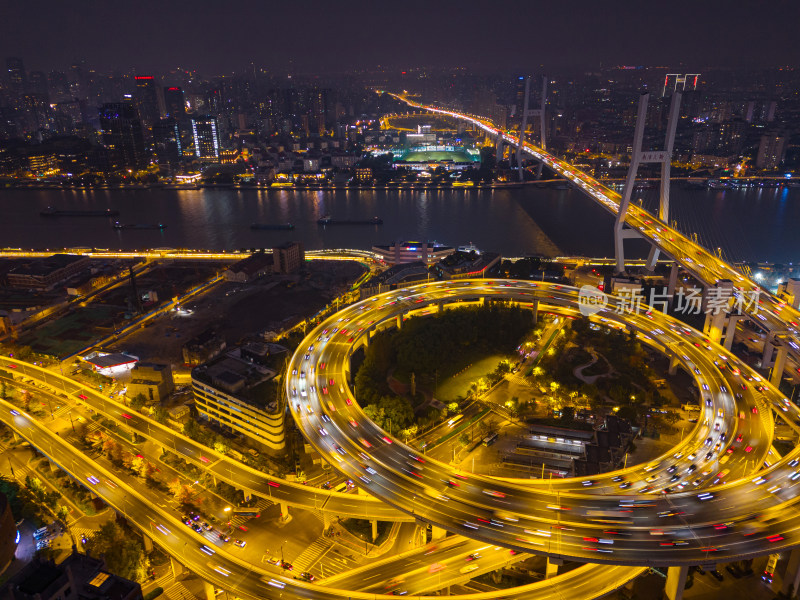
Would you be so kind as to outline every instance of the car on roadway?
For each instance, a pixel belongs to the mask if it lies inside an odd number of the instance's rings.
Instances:
[[[236,539],[235,541],[234,539],[234,545],[238,547],[243,548],[246,546],[246,541],[240,539]]]

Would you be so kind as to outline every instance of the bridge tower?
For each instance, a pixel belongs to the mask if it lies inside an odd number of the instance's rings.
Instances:
[[[649,97],[649,93],[645,93],[640,96],[634,135],[632,156],[614,228],[614,233],[616,264],[616,273],[621,274],[625,271],[623,242],[625,238],[639,237],[639,232],[625,226],[625,219],[634,187],[639,165],[643,163],[661,163],[660,196],[658,218],[667,225],[669,213],[670,168],[681,99],[681,94],[677,92],[672,95],[668,119],[664,150],[643,152],[642,144]],[[652,246],[647,261],[647,268],[652,271],[660,253],[656,246]]]
[[[522,118],[516,155],[516,160],[519,176],[519,180],[522,181],[524,175],[521,161],[525,132],[527,125],[527,118],[538,116],[540,119],[540,146],[544,151],[546,147],[545,118],[545,111],[547,87],[547,77],[542,77],[542,85],[541,104],[539,109],[529,109],[529,100],[531,77],[527,76],[525,85],[524,104],[522,114]],[[540,161],[537,171],[537,178],[541,178],[542,164]]]

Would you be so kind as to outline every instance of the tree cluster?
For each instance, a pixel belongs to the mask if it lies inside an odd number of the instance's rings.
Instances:
[[[86,544],[87,553],[104,558],[107,569],[116,575],[132,580],[141,582],[146,579],[149,568],[149,561],[138,535],[124,528],[115,521],[110,521],[103,524],[99,530],[90,535]]]

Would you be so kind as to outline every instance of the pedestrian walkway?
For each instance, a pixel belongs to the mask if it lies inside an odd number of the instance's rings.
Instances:
[[[526,387],[533,387],[532,383],[525,377],[525,376],[521,369],[518,373],[510,373],[506,375],[506,379],[511,383]]]
[[[164,590],[163,596],[169,600],[194,600],[196,597],[180,580]]]
[[[333,546],[333,542],[324,537],[319,537],[300,554],[293,562],[294,570],[301,572],[307,571]]]
[[[91,529],[93,528],[75,527],[73,525],[70,529],[73,534],[78,541],[84,535],[88,538],[97,531],[97,528]]]

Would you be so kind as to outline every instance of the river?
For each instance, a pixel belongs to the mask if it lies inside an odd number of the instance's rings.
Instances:
[[[133,190],[0,190],[0,247],[51,248],[84,246],[114,249],[132,249],[161,247],[224,250],[271,246],[289,240],[301,240],[307,249],[340,248],[365,248],[398,240],[435,241],[450,245],[474,244],[480,249],[497,251],[508,257],[526,254],[613,256],[612,216],[578,190],[541,189],[529,186],[521,189],[475,190],[261,190],[208,189],[198,190],[141,189]],[[701,242],[710,249],[720,247],[727,258],[734,260],[782,262],[800,262],[800,189],[691,190],[677,186],[672,189],[671,216],[683,233],[697,233]],[[44,218],[38,213],[47,208],[84,210],[112,208],[120,211],[120,223],[166,224],[165,230],[114,230],[111,220],[103,218]],[[383,218],[384,225],[344,225],[320,227],[316,220],[327,213],[336,218]],[[251,222],[278,224],[290,222],[297,227],[292,231],[251,230]],[[658,191],[647,190],[638,194],[645,207],[654,208]],[[645,245],[639,244],[629,256],[642,255]]]

